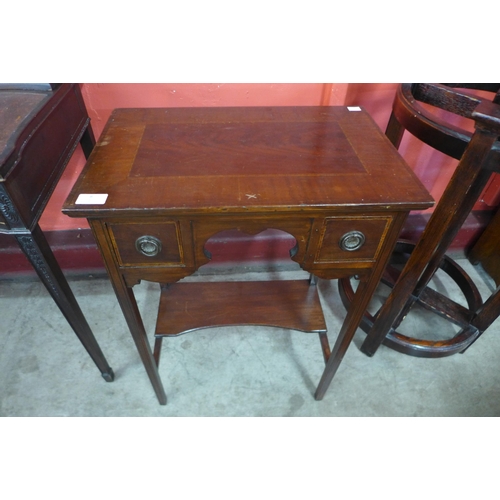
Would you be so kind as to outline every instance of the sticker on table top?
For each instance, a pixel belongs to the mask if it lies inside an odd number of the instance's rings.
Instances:
[[[100,205],[105,204],[108,194],[80,194],[75,202],[75,204],[83,204]]]
[[[361,111],[361,108],[358,106],[349,106],[346,108],[350,111]]]

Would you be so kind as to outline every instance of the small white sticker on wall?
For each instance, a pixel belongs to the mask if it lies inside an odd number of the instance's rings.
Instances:
[[[353,106],[349,107],[348,105],[347,109],[350,111],[361,111],[361,108],[358,106]]]
[[[80,194],[75,202],[75,204],[79,204],[98,205],[105,204],[108,194]]]

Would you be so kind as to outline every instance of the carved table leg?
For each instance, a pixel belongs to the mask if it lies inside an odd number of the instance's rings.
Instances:
[[[15,234],[16,240],[36,271],[38,275],[83,345],[107,382],[114,381],[114,374],[103,354],[87,322],[61,269],[50,248],[40,228],[37,224],[30,234]]]

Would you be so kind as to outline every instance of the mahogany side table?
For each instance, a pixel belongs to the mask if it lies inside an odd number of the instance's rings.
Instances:
[[[10,86],[4,83],[0,88],[0,233],[14,237],[48,291],[98,368],[105,380],[109,382],[114,379],[113,371],[104,356],[44,235],[37,223],[56,185],[79,142],[87,158],[95,143],[89,119],[78,84],[50,84]]]
[[[430,208],[433,201],[418,179],[365,111],[360,108],[331,107],[115,109],[85,167],[62,208],[68,216],[88,218],[131,333],[160,404],[167,404],[158,369],[161,339],[209,326],[247,324],[276,326],[318,333],[326,365],[314,397],[322,399],[349,345],[382,274],[409,210]],[[254,234],[270,228],[286,231],[297,241],[290,258],[315,277],[330,279],[356,275],[360,277],[359,287],[331,353],[316,287],[310,284],[315,279],[277,282],[203,283],[176,283],[211,260],[205,244],[213,235],[231,228]],[[132,289],[141,279],[161,283],[161,299],[155,335],[157,339],[153,353]]]

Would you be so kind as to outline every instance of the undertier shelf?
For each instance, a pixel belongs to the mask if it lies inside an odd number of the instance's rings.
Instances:
[[[174,336],[204,328],[222,326],[249,325],[268,326],[310,332],[326,332],[326,325],[316,286],[310,284],[308,280],[286,280],[280,281],[205,282],[201,283],[178,283],[171,285],[162,285],[160,302],[155,337]]]

